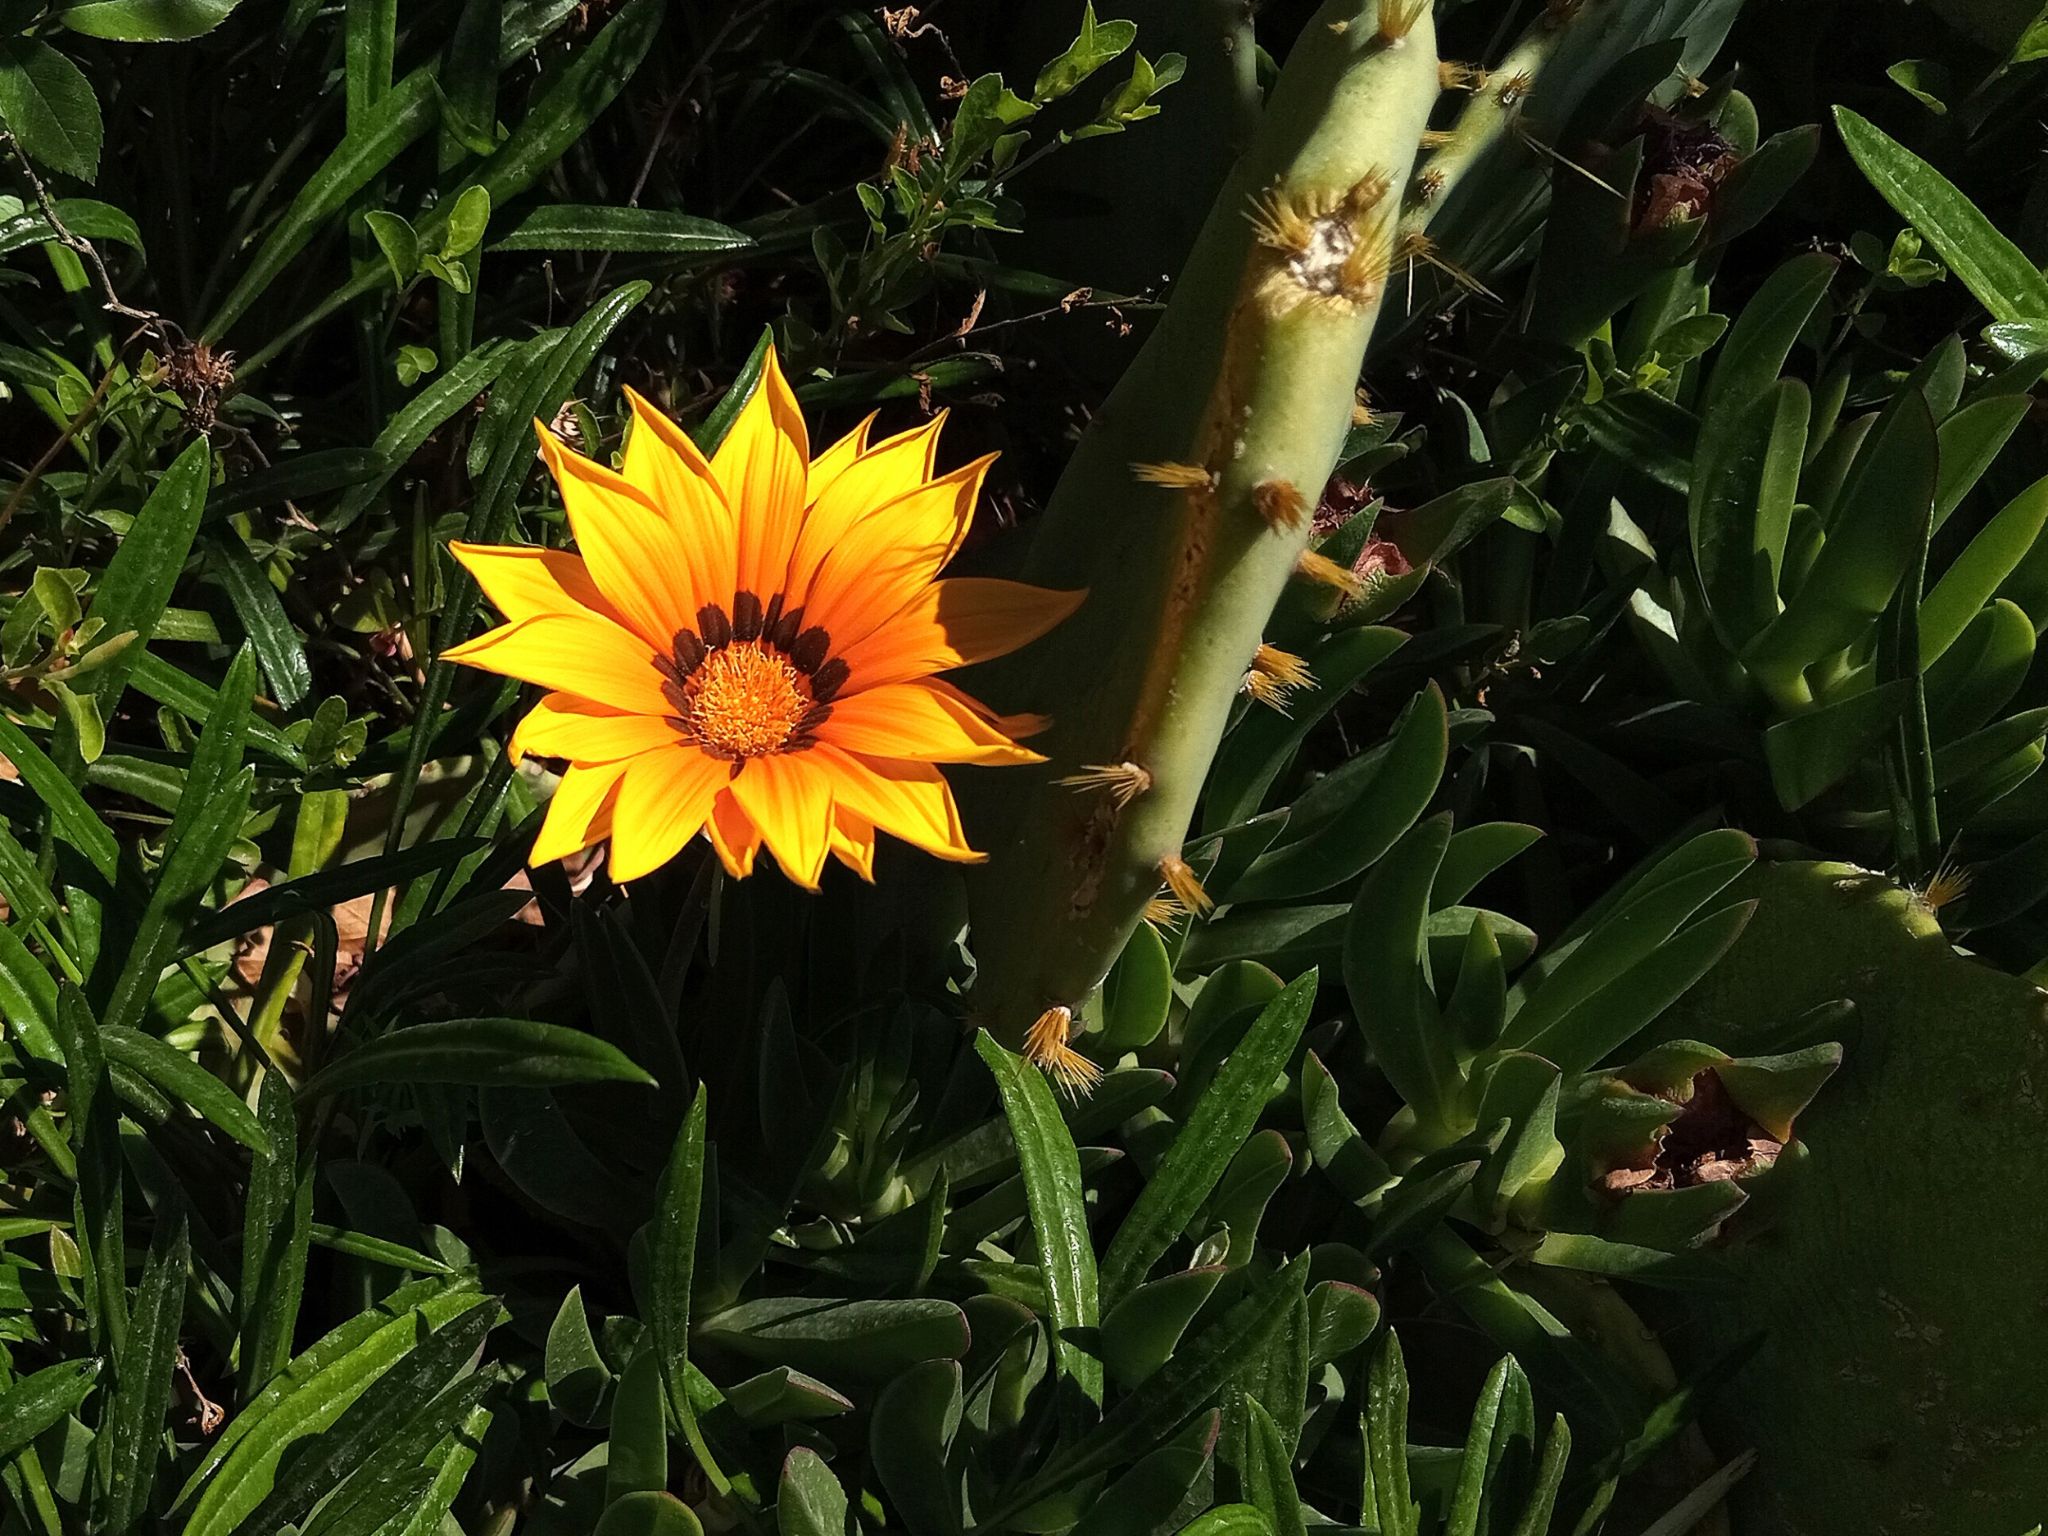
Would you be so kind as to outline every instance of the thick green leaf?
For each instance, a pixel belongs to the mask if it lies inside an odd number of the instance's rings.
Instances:
[[[325,1429],[379,1377],[417,1346],[419,1326],[435,1327],[475,1306],[480,1296],[474,1277],[414,1281],[335,1328],[264,1385],[205,1450],[172,1507],[177,1510],[198,1501],[180,1536],[229,1536],[269,1492],[281,1455],[296,1441]],[[274,1156],[267,1166],[276,1167],[286,1160]]]
[[[1563,1013],[1539,1033],[1519,1035],[1519,1043],[1567,1073],[1584,1072],[1632,1039],[1708,971],[1740,934],[1755,906],[1745,901],[1717,910],[1673,934],[1610,982]]]
[[[1099,1045],[1104,1054],[1114,1056],[1150,1045],[1167,1023],[1172,1000],[1172,961],[1158,930],[1142,922],[1132,932],[1103,985],[1100,1006]]]
[[[1733,423],[1750,402],[1762,396],[1778,379],[1791,350],[1838,269],[1838,260],[1823,253],[1805,253],[1787,260],[1762,283],[1735,322],[1721,348],[1705,395],[1702,457],[1706,456],[1717,431],[1716,420]]]
[[[205,539],[208,563],[219,578],[257,656],[276,703],[288,710],[295,709],[311,689],[311,673],[304,640],[286,615],[280,595],[239,535],[226,530]]]
[[[649,1316],[656,1367],[673,1419],[689,1438],[708,1474],[722,1480],[701,1441],[687,1389],[693,1294],[695,1287],[705,1179],[707,1090],[700,1086],[674,1144],[657,1193],[655,1215],[649,1231],[651,1263]]]
[[[1243,1493],[1252,1506],[1264,1514],[1276,1536],[1306,1536],[1306,1524],[1291,1468],[1291,1455],[1272,1416],[1256,1397],[1240,1397],[1244,1415],[1243,1462],[1238,1472]]]
[[[481,345],[462,357],[390,417],[371,446],[379,468],[351,483],[325,526],[336,529],[350,525],[375,502],[380,493],[437,430],[486,391],[519,353],[518,345],[506,340]]]
[[[2001,394],[1973,401],[1942,420],[1938,432],[1940,465],[1933,525],[1938,531],[1984,475],[2032,408],[2031,396]]]
[[[496,1300],[484,1299],[429,1332],[424,1316],[412,1319],[413,1342],[311,1437],[286,1448],[276,1468],[275,1482],[247,1522],[250,1529],[276,1529],[280,1523],[302,1524],[318,1500],[379,1458],[393,1442],[411,1442],[413,1459],[427,1448],[407,1433],[422,1414],[433,1420],[443,1392],[465,1375],[469,1362],[504,1315]],[[427,1443],[439,1439],[438,1427]]]
[[[799,1446],[791,1450],[784,1462],[777,1493],[776,1508],[778,1536],[845,1536],[849,1503],[846,1493],[823,1459],[809,1447]]]
[[[591,1428],[597,1424],[603,1402],[614,1378],[598,1349],[584,1308],[580,1285],[567,1293],[548,1331],[542,1364],[550,1405],[576,1424]]]
[[[143,1019],[164,968],[173,961],[183,929],[189,924],[242,832],[254,786],[254,770],[246,767],[228,779],[210,797],[195,792],[182,801],[173,823],[171,848],[134,930],[125,958],[102,1007],[103,1021],[110,1027],[129,1028]],[[108,949],[101,963],[121,958],[121,951]]]
[[[1258,1120],[1273,1082],[1290,1061],[1314,1002],[1318,976],[1312,969],[1281,992],[1263,1011],[1198,1100],[1116,1234],[1102,1260],[1100,1286],[1103,1305],[1112,1307],[1141,1283],[1209,1197]]]
[[[1868,759],[1899,719],[1910,701],[1911,680],[1901,678],[1779,722],[1764,732],[1763,745],[1780,803],[1788,809],[1799,809],[1841,781]]]
[[[1275,1536],[1270,1523],[1260,1511],[1248,1504],[1232,1504],[1212,1508],[1181,1529],[1177,1536]]]
[[[955,1360],[932,1360],[913,1365],[894,1379],[878,1398],[869,1433],[869,1456],[896,1517],[912,1536],[959,1536],[962,1525],[956,1480],[947,1475],[948,1456],[961,1425],[963,1408],[962,1368]]]
[[[1732,646],[1738,649],[1776,617],[1778,577],[1805,448],[1810,402],[1803,384],[1785,379],[1752,401],[1729,403],[1736,420],[1710,435],[1714,457],[1702,454],[1691,482],[1690,523],[1694,558],[1711,617]]]
[[[1923,667],[1932,665],[1960,636],[2032,550],[2048,520],[2048,478],[2040,479],[2017,495],[1983,527],[1946,570],[1921,605],[1919,618],[1920,656]]]
[[[288,1361],[300,1304],[311,1226],[314,1170],[299,1168],[297,1123],[290,1090],[280,1073],[266,1070],[258,1087],[257,1113],[265,1135],[267,1155],[253,1162],[245,1205],[240,1275],[236,1294],[240,1341],[237,1372],[241,1398],[246,1402],[269,1383]]]
[[[588,129],[635,73],[659,29],[664,13],[664,0],[627,0],[593,38],[579,48],[510,134],[461,187],[441,199],[416,226],[423,245],[436,247],[446,234],[450,217],[464,192],[479,187],[488,194],[490,207],[502,207],[536,183]]]
[[[1217,1419],[1212,1415],[1197,1420],[1171,1443],[1147,1455],[1103,1490],[1067,1536],[1151,1536],[1176,1512],[1182,1508],[1210,1462],[1210,1450],[1217,1433]]]
[[[1131,1390],[1170,1359],[1188,1325],[1213,1293],[1226,1271],[1222,1264],[1207,1264],[1145,1282],[1134,1289],[1109,1312],[1103,1327],[1102,1352],[1109,1375],[1122,1389]]]
[[[106,1025],[101,1028],[101,1040],[109,1063],[129,1068],[177,1102],[182,1103],[264,1158],[271,1154],[270,1142],[256,1115],[229,1086],[190,1057],[153,1036],[121,1026]]]
[[[1453,1091],[1455,1071],[1426,974],[1429,896],[1450,836],[1450,817],[1444,814],[1413,827],[1378,865],[1361,889],[1350,914],[1343,945],[1343,971],[1346,987],[1379,1067],[1426,1124],[1440,1124]]]
[[[688,1505],[667,1492],[645,1491],[628,1495],[607,1506],[592,1536],[704,1536],[701,1525]]]
[[[96,1359],[82,1359],[47,1367],[12,1382],[0,1396],[0,1460],[10,1459],[78,1408],[92,1391],[102,1364]]]
[[[155,1230],[117,1359],[110,1411],[98,1442],[105,1501],[98,1515],[109,1533],[127,1532],[142,1518],[151,1494],[179,1350],[189,1257],[186,1217],[182,1208],[157,1213]]]
[[[1315,679],[1313,687],[1296,695],[1287,713],[1267,710],[1249,711],[1218,753],[1205,790],[1204,831],[1216,832],[1250,818],[1310,731],[1372,670],[1398,651],[1409,637],[1391,628],[1370,627],[1343,631],[1329,637],[1305,658]]]
[[[1087,1436],[1055,1453],[1046,1466],[1003,1506],[1004,1510],[1024,1509],[1044,1497],[1111,1468],[1130,1463],[1158,1446],[1197,1413],[1213,1406],[1222,1387],[1261,1351],[1294,1309],[1303,1291],[1310,1256],[1304,1252],[1278,1269],[1257,1277],[1233,1305],[1174,1353],[1170,1359],[1106,1414],[1101,1424]]]
[[[1879,193],[1933,245],[1947,265],[1996,320],[2011,322],[2048,317],[2048,283],[2037,266],[1982,213],[1966,195],[1938,171],[1851,109],[1838,105],[1833,108],[1836,125],[1853,159]]]
[[[697,1337],[752,1359],[788,1365],[826,1378],[884,1379],[915,1363],[960,1358],[970,1341],[963,1312],[953,1303],[936,1299],[837,1301],[781,1295],[746,1302],[705,1319],[696,1328]]]
[[[0,37],[0,124],[10,132],[25,154],[54,170],[90,182],[97,174],[102,139],[102,117],[97,97],[86,74],[50,44],[30,37]]]
[[[130,215],[107,203],[85,198],[55,199],[58,219],[74,234],[88,239],[125,244],[138,251],[144,246],[140,232]],[[56,231],[38,209],[26,208],[10,217],[0,219],[0,257],[32,245],[57,241]]]
[[[1435,795],[1449,751],[1447,709],[1442,693],[1433,682],[1402,713],[1383,756],[1352,760],[1363,768],[1341,811],[1317,817],[1299,831],[1290,823],[1279,842],[1264,853],[1218,898],[1242,902],[1291,900],[1345,884],[1378,860],[1407,832]],[[1308,812],[1307,796],[1294,808],[1297,816]],[[1329,783],[1346,770],[1340,769],[1323,782]]]
[[[440,1083],[480,1086],[549,1086],[568,1083],[612,1081],[652,1084],[655,1080],[609,1043],[574,1029],[522,1019],[482,1018],[433,1021],[395,1030],[359,1046],[314,1076],[300,1091],[305,1100],[364,1085]]]
[[[1099,1319],[1097,1269],[1078,1154],[1045,1077],[981,1030],[975,1046],[996,1081],[1017,1148],[1030,1211],[1035,1253],[1048,1299],[1057,1370],[1088,1402],[1100,1407],[1103,1390],[1102,1360],[1070,1341],[1070,1330],[1095,1328]]]
[[[643,1349],[620,1378],[612,1400],[605,1486],[608,1505],[629,1494],[665,1489],[668,1479],[668,1439],[662,1363],[653,1351]]]
[[[79,850],[102,877],[112,881],[118,859],[118,847],[111,832],[86,803],[77,789],[44,751],[10,720],[0,714],[0,756],[4,756],[49,813],[58,836]]]
[[[1937,486],[1938,442],[1933,419],[1919,390],[1900,390],[1876,425],[1834,503],[1836,508],[1821,553],[1783,613],[1744,650],[1744,660],[1768,683],[1782,691],[1794,687],[1797,672],[1835,651],[1864,639],[1923,548]]]

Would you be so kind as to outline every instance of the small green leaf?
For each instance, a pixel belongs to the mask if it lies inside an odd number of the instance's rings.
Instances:
[[[1172,999],[1172,963],[1159,932],[1146,922],[1136,926],[1102,986],[1099,1045],[1105,1056],[1113,1057],[1148,1046],[1166,1025]]]
[[[96,178],[102,143],[102,116],[96,93],[84,73],[57,49],[36,38],[0,37],[0,124],[12,134],[24,153],[54,170],[90,182]]]
[[[451,262],[475,249],[481,242],[487,229],[492,207],[490,192],[481,185],[469,186],[456,197],[448,215],[439,255],[446,261]]]
[[[380,210],[372,210],[364,214],[365,223],[392,271],[395,282],[401,286],[412,279],[419,268],[420,247],[417,235],[409,222],[398,214]]]
[[[1032,93],[1033,104],[1042,104],[1057,100],[1071,93],[1091,75],[1126,51],[1136,39],[1136,26],[1129,21],[1117,20],[1097,23],[1090,0],[1086,0],[1080,32],[1073,43],[1058,57],[1046,64],[1039,74]]]
[[[80,758],[89,765],[98,761],[105,748],[105,727],[100,715],[97,700],[89,694],[80,694],[56,678],[47,678],[44,685],[57,697],[64,717],[72,731]]]
[[[56,18],[66,28],[91,37],[120,42],[185,41],[215,29],[236,7],[241,0],[72,0],[57,11]]]

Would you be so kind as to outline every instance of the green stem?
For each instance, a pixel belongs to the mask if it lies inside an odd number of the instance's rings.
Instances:
[[[1404,36],[1388,42],[1378,31],[1382,6],[1329,0],[1308,24],[1275,89],[1256,137],[1213,207],[1161,324],[1093,422],[1048,508],[1024,575],[1040,585],[1091,590],[1083,609],[1030,656],[1024,700],[1055,716],[1043,769],[977,885],[978,1003],[985,1018],[1013,1043],[1044,1008],[1081,1005],[1095,990],[1160,884],[1165,861],[1178,859],[1204,777],[1264,628],[1306,544],[1309,518],[1350,425],[1356,384],[1384,284],[1361,280],[1366,263],[1336,271],[1326,251],[1385,249],[1438,84],[1433,24],[1425,4]],[[1149,783],[1127,806],[1053,782],[1092,764],[1139,763]],[[1256,238],[1250,210],[1263,197],[1317,236],[1307,254]],[[1209,474],[1205,488],[1140,484],[1133,465],[1190,465]]]

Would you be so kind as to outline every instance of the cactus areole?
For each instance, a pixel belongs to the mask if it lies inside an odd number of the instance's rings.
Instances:
[[[1056,719],[1042,746],[1052,761],[1010,808],[1011,823],[977,885],[978,1008],[1013,1043],[1050,1009],[1085,1010],[1146,905],[1162,895],[1198,916],[1207,898],[1182,849],[1205,772],[1261,646],[1263,629],[1308,543],[1310,518],[1350,424],[1360,368],[1394,259],[1401,202],[1440,82],[1430,7],[1403,0],[1327,3],[1305,29],[1273,91],[1257,135],[1212,210],[1161,323],[1095,418],[1052,500],[1025,568],[1028,581],[1091,590],[1090,599],[1034,661],[1026,698]]]

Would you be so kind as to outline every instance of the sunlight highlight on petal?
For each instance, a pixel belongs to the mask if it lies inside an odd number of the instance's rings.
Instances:
[[[628,712],[659,715],[669,713],[651,647],[637,635],[615,623],[591,614],[545,614],[497,628],[444,653],[446,659],[584,698]]]
[[[641,878],[667,863],[702,829],[712,810],[713,802],[730,780],[732,767],[691,747],[648,753],[631,761],[618,791],[613,817],[609,872],[617,882]]]
[[[797,539],[804,508],[808,466],[808,438],[801,411],[771,348],[757,385],[709,463],[737,517],[735,588],[764,597],[777,590]]]

